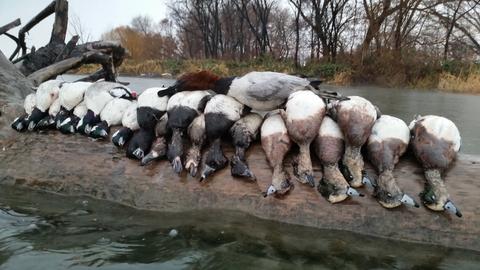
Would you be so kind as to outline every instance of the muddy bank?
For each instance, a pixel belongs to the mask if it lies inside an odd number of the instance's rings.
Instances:
[[[419,209],[402,208],[391,210],[384,209],[370,196],[347,201],[336,205],[329,204],[315,189],[295,183],[295,189],[285,199],[263,198],[260,193],[268,186],[271,173],[260,145],[256,143],[248,152],[248,159],[251,168],[258,178],[258,183],[250,183],[231,178],[229,169],[222,170],[206,183],[201,183],[184,173],[180,176],[174,175],[168,161],[163,161],[144,167],[139,166],[137,162],[125,158],[123,150],[117,148],[108,142],[93,141],[81,136],[67,136],[54,132],[43,134],[28,133],[22,134],[16,133],[3,126],[0,131],[4,135],[0,142],[0,185],[22,186],[40,190],[52,191],[68,195],[87,195],[144,209],[176,212],[201,209],[239,210],[262,218],[326,229],[338,229],[396,239],[421,242],[476,250],[480,250],[480,211],[478,207],[480,187],[478,176],[480,169],[480,158],[471,156],[461,156],[452,170],[448,173],[447,184],[452,198],[461,209],[465,217],[459,218],[443,213],[432,212],[423,207]],[[401,186],[407,192],[415,196],[422,190],[423,184],[422,170],[410,157],[401,161],[395,172]],[[226,147],[227,156],[231,156],[233,149]],[[315,169],[317,178],[320,174],[316,165]]]

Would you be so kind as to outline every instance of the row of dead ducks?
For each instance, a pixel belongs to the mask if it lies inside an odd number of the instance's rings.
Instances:
[[[460,148],[460,137],[458,129],[452,121],[440,116],[417,117],[408,126],[400,119],[387,115],[380,115],[375,106],[362,97],[354,96],[325,103],[323,99],[310,90],[293,91],[289,96],[284,109],[269,112],[264,117],[249,111],[247,107],[230,96],[209,91],[183,91],[169,96],[161,93],[172,89],[162,87],[149,88],[136,98],[136,94],[124,85],[108,82],[87,83],[83,82],[68,83],[52,80],[40,85],[36,93],[27,96],[24,103],[25,114],[14,120],[12,127],[18,131],[55,128],[64,133],[79,133],[95,138],[109,138],[110,126],[123,125],[120,129],[112,135],[112,142],[119,147],[126,146],[127,157],[141,159],[143,165],[153,160],[167,156],[175,172],[180,173],[184,166],[192,176],[196,175],[201,162],[201,151],[205,143],[209,145],[200,179],[203,180],[213,173],[227,166],[228,160],[221,149],[221,137],[229,132],[235,146],[235,153],[230,162],[232,176],[256,179],[246,163],[245,152],[260,130],[262,146],[273,172],[271,185],[265,190],[265,195],[281,196],[287,194],[293,185],[284,167],[284,158],[294,143],[299,146],[299,153],[293,159],[293,178],[304,184],[316,186],[321,194],[331,203],[338,203],[352,196],[364,196],[355,189],[366,185],[374,188],[373,194],[383,207],[392,208],[403,205],[419,207],[414,199],[403,192],[393,175],[394,168],[410,143],[418,160],[424,168],[426,181],[425,190],[421,195],[422,202],[429,208],[436,211],[446,210],[460,217],[461,213],[451,201],[443,179],[443,173],[450,167]],[[311,144],[322,165],[324,175],[317,186],[315,182],[310,155]],[[365,144],[368,157],[380,176],[374,181],[366,174],[361,149]],[[183,141],[186,134],[192,143],[188,149],[184,149]]]

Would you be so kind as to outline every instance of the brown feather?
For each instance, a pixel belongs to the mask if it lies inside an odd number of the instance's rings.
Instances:
[[[203,70],[198,72],[192,72],[184,74],[177,79],[177,92],[183,91],[204,90],[213,89],[216,81],[220,80],[220,77],[207,70]]]

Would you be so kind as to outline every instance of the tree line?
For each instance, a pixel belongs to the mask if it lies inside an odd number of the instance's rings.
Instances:
[[[312,62],[334,63],[365,67],[396,63],[408,69],[419,64],[428,65],[439,64],[451,61],[474,62],[478,60],[480,55],[480,0],[176,0],[169,3],[169,16],[158,23],[146,16],[135,17],[129,26],[118,27],[104,34],[104,38],[111,38],[119,40],[129,49],[134,59],[218,59],[243,61],[267,57],[282,61],[287,60],[299,66]]]

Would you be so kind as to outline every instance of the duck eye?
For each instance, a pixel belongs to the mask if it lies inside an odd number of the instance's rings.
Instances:
[[[387,193],[387,195],[390,199],[392,196],[392,194],[391,193]]]

